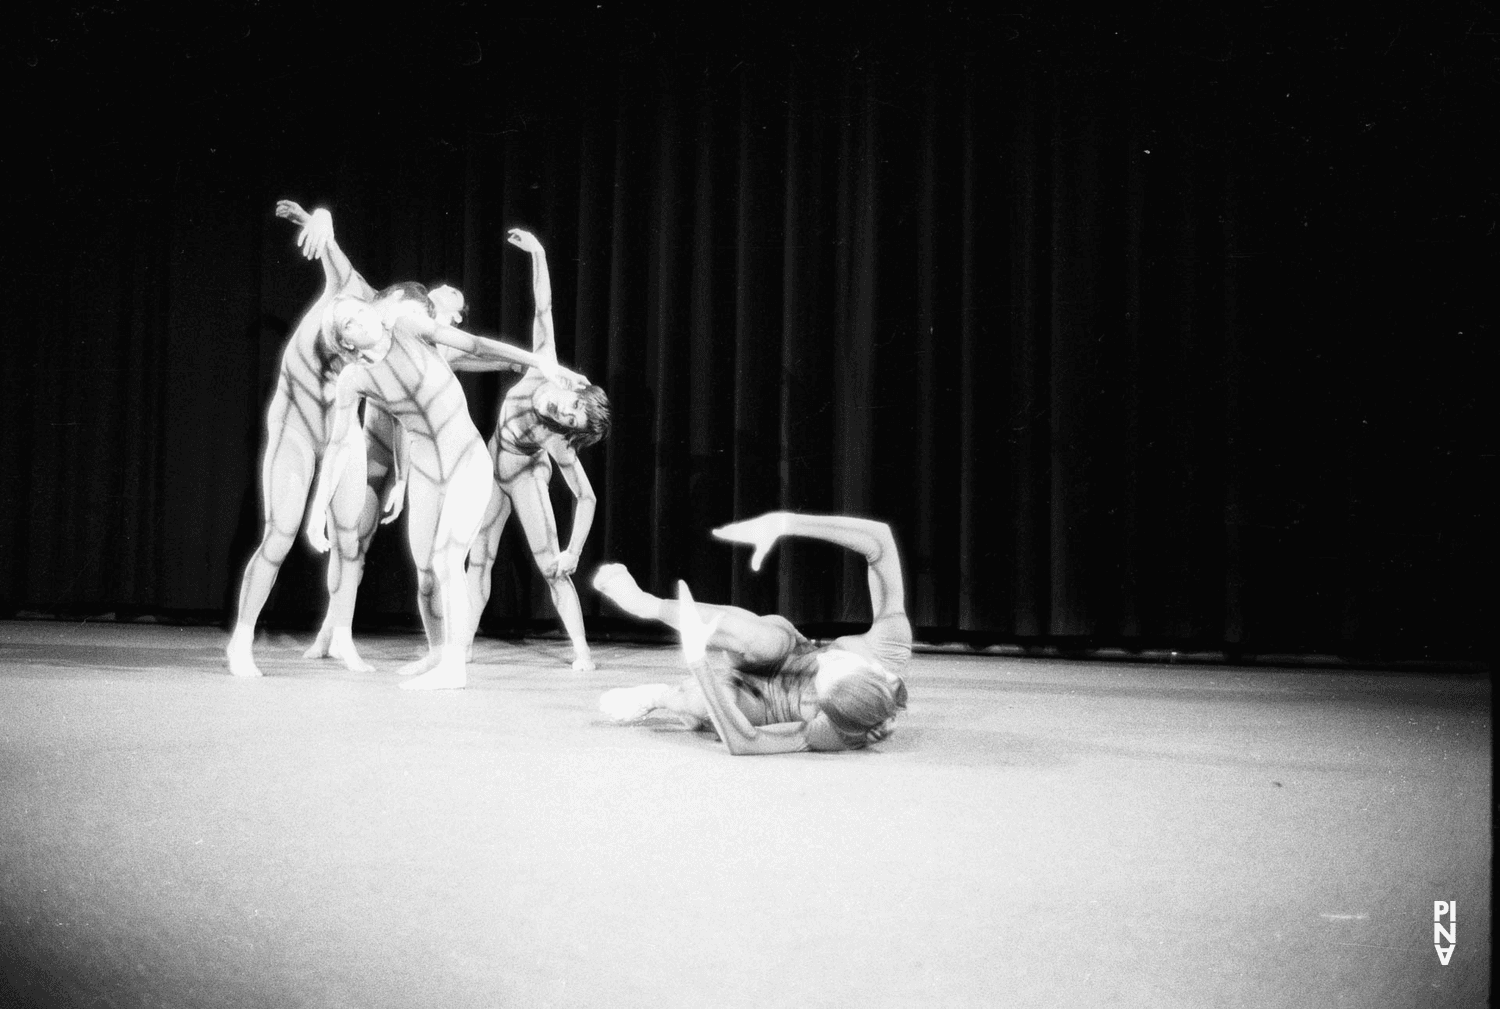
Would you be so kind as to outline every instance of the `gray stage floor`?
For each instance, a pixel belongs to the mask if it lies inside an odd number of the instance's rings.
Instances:
[[[204,1007],[907,1006],[1375,1007],[1483,1005],[1489,993],[1491,860],[1491,687],[1488,677],[1098,664],[922,653],[909,672],[911,706],[895,735],[874,752],[732,759],[709,738],[667,726],[615,727],[595,714],[602,689],[677,676],[672,649],[600,645],[598,672],[572,673],[564,642],[481,642],[467,691],[416,695],[396,689],[395,667],[418,652],[414,636],[363,639],[372,675],[300,658],[307,637],[264,636],[256,648],[266,678],[239,682],[226,674],[215,629],[0,622],[0,948],[10,989],[39,1005]],[[1433,947],[1433,901],[1457,901],[1456,949],[1445,967]]]

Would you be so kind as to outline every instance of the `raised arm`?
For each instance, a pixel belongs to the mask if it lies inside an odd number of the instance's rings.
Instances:
[[[294,201],[284,199],[277,204],[275,215],[300,226],[297,242],[305,258],[320,260],[325,272],[325,297],[353,294],[367,299],[373,297],[375,292],[354,268],[335,240],[331,215],[326,209],[318,209],[310,213]]]
[[[589,383],[586,377],[558,365],[554,358],[533,353],[503,342],[478,336],[422,316],[411,315],[403,318],[400,324],[409,328],[411,333],[435,344],[452,348],[481,362],[490,362],[497,366],[522,370],[533,367],[541,371],[547,379],[565,388],[580,390],[588,387]],[[450,364],[455,370],[487,370],[478,367],[460,368],[455,358]]]
[[[507,239],[509,243],[529,253],[532,257],[534,305],[533,338],[533,351],[556,362],[556,351],[552,312],[552,297],[549,273],[544,249],[534,235],[521,229],[512,228],[508,233]]]
[[[489,360],[473,357],[450,346],[439,344],[437,350],[454,372],[466,372],[525,371],[527,367],[518,362],[506,360]],[[467,309],[465,299],[461,291],[445,283],[429,291],[429,296],[436,313],[435,318],[439,326],[459,326]]]
[[[866,559],[874,620],[905,613],[903,576],[895,540],[888,525],[874,520],[836,515],[807,515],[790,512],[771,512],[749,520],[731,524],[713,531],[716,538],[752,545],[755,549],[751,559],[752,570],[759,570],[765,556],[781,536],[798,536],[826,541],[857,552]]]

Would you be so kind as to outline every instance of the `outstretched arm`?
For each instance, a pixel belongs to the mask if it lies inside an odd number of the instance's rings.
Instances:
[[[325,274],[325,297],[352,294],[367,298],[373,297],[375,292],[354,268],[335,240],[331,215],[326,209],[318,209],[310,213],[294,201],[284,199],[277,204],[275,215],[300,226],[297,242],[305,258],[321,260]]]
[[[801,722],[781,723],[757,727],[752,725],[735,703],[731,690],[724,677],[711,668],[705,650],[719,619],[703,622],[685,582],[679,582],[679,622],[684,660],[703,693],[712,724],[731,755],[768,755],[809,750],[805,724]]]
[[[414,315],[403,316],[400,324],[409,328],[410,332],[432,343],[449,347],[482,362],[490,362],[498,367],[522,370],[535,367],[549,380],[565,388],[580,390],[589,386],[588,378],[560,366],[552,358],[530,352],[506,343],[474,335],[426,317]],[[450,365],[456,370],[488,370],[481,368],[460,368],[455,359]]]
[[[798,536],[830,542],[861,554],[868,564],[868,578],[874,619],[904,614],[904,584],[897,546],[889,526],[882,522],[846,516],[807,515],[790,512],[771,512],[756,518],[728,525],[712,531],[717,538],[752,545],[755,549],[751,559],[752,570],[759,570],[763,559],[781,536]]]
[[[568,546],[558,560],[559,574],[571,575],[576,570],[578,561],[589,534],[596,510],[596,496],[590,481],[575,452],[570,448],[565,450],[550,451],[557,463],[557,467],[575,499],[574,513]]]
[[[552,297],[549,273],[544,249],[534,235],[521,229],[513,228],[508,233],[507,239],[509,243],[529,253],[532,257],[534,305],[533,338],[533,350],[536,354],[548,357],[556,362],[556,351],[552,312]]]

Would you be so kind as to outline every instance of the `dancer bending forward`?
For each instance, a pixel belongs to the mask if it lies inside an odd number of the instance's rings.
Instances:
[[[896,711],[905,707],[907,694],[901,675],[909,662],[912,637],[905,611],[903,581],[896,545],[888,525],[866,519],[775,512],[714,530],[715,537],[755,547],[750,566],[756,571],[778,538],[785,535],[821,539],[853,550],[866,558],[874,621],[864,634],[840,637],[827,646],[815,646],[783,617],[757,615],[743,609],[661,599],[642,590],[622,564],[603,565],[595,575],[593,586],[615,605],[636,618],[663,622],[684,634],[684,648],[708,626],[707,647],[725,652],[733,672],[719,672],[689,655],[693,675],[675,685],[655,684],[606,691],[599,708],[617,723],[635,722],[660,709],[671,713],[696,730],[712,724],[732,755],[857,749],[885,738],[893,730]]]

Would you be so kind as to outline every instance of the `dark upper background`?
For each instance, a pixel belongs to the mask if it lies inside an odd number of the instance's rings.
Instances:
[[[415,5],[396,17],[345,17],[326,7],[257,3],[181,18],[101,5],[13,13],[4,41],[7,329],[0,421],[0,612],[221,618],[258,532],[256,477],[262,416],[282,340],[322,285],[271,208],[281,196],[332,210],[342,245],[371,283],[448,280],[468,293],[471,330],[525,341],[530,308],[528,262],[502,241],[507,226],[534,229],[550,250],[562,356],[610,390],[616,432],[584,457],[602,502],[583,568],[618,558],[659,591],[686,576],[702,598],[734,601],[820,627],[867,614],[860,568],[817,544],[785,547],[759,577],[707,530],[774,506],[887,518],[903,543],[911,617],[929,639],[1333,653],[1370,660],[1482,658],[1495,620],[1494,369],[1497,190],[1491,150],[1500,67],[1500,23],[1482,4],[1441,4],[1408,14],[1322,15],[1300,4],[1247,4],[1236,13],[1060,15],[1052,5],[867,7],[829,14],[746,3],[687,18],[603,5]],[[512,529],[486,621],[493,632],[549,623],[547,597]],[[411,622],[413,585],[399,535],[379,537],[359,609],[362,626]],[[302,626],[321,610],[321,566],[298,546],[265,619]],[[502,382],[465,378],[475,419],[488,435]]]

